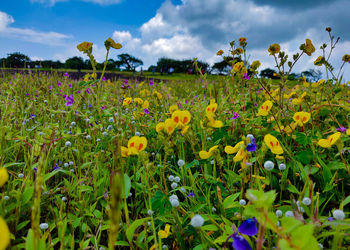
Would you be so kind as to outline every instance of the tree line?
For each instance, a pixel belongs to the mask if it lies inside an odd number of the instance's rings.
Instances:
[[[55,69],[66,69],[91,70],[91,64],[89,59],[85,59],[76,56],[69,58],[64,62],[48,60],[32,60],[26,55],[19,52],[8,54],[6,58],[0,58],[0,67],[5,68],[32,68]],[[189,59],[185,60],[179,60],[163,57],[158,59],[157,64],[149,67],[146,71],[165,73],[184,73],[195,74],[196,72],[193,60]],[[118,55],[116,60],[109,58],[106,70],[113,71],[134,71],[143,65],[143,61],[129,54],[125,53]],[[197,65],[203,72],[215,74],[227,74],[232,66],[228,63],[234,59],[241,62],[240,58],[231,58],[215,63],[211,67],[208,63],[197,60]],[[311,70],[304,71],[299,74],[293,73],[289,76],[290,80],[295,80],[301,77],[305,77],[309,81],[316,81],[321,78],[321,72],[318,70],[309,69]],[[277,71],[273,69],[268,68],[260,71],[260,76],[267,78],[278,78]],[[103,70],[103,62],[97,64],[96,68],[99,70]]]

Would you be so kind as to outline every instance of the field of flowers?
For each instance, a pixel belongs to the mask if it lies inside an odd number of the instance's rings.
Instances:
[[[350,55],[344,55],[342,67],[338,75],[328,61],[336,42],[331,38],[330,45],[316,50],[309,38],[300,47],[300,52],[289,59],[278,44],[271,45],[266,52],[275,58],[279,80],[258,79],[260,61],[245,62],[247,41],[244,37],[231,43],[230,55],[244,60],[231,62],[232,70],[228,76],[218,77],[216,81],[208,80],[198,67],[198,81],[113,81],[89,73],[80,81],[71,80],[67,73],[63,76],[33,72],[27,74],[1,75],[0,87],[0,249],[178,249],[308,249],[347,249],[350,245],[350,114],[350,85],[342,81],[341,74],[350,60]],[[288,75],[301,57],[314,55],[320,53],[314,65],[326,68],[327,76],[317,82],[307,82],[304,78],[296,82],[288,82]],[[94,68],[91,43],[85,42],[77,47],[90,57]],[[122,47],[109,38],[105,43],[107,51]],[[223,56],[225,51],[219,50],[217,56]]]

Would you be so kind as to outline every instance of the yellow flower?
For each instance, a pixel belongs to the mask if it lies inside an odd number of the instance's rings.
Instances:
[[[138,155],[139,153],[140,152],[145,149],[147,145],[147,141],[146,137],[133,136],[133,137],[129,139],[128,144],[129,153]]]
[[[171,135],[174,132],[177,125],[177,123],[176,123],[171,119],[166,119],[164,123],[164,130],[169,134],[167,135]]]
[[[293,117],[293,119],[299,126],[303,126],[303,124],[307,123],[309,120],[311,116],[310,113],[306,112],[296,112]]]
[[[218,107],[217,103],[213,103],[209,105],[206,107],[206,113],[210,113],[210,112],[214,113],[217,109],[217,105]]]
[[[105,42],[105,46],[108,50],[111,47],[115,49],[121,49],[122,47],[123,46],[119,43],[116,43],[112,38],[108,38]]]
[[[264,102],[261,106],[258,112],[258,115],[261,116],[267,116],[269,112],[272,107],[273,103],[269,100],[268,100]]]
[[[345,54],[342,58],[343,61],[346,62],[350,62],[350,55],[349,54]]]
[[[337,142],[338,139],[340,138],[341,134],[340,132],[337,132],[331,135],[326,139],[320,139],[317,144],[322,147],[324,148],[328,148],[330,147]]]
[[[9,177],[8,173],[6,169],[7,168],[0,167],[0,188],[8,181]]]
[[[132,102],[132,98],[130,97],[128,97],[124,99],[123,102],[123,106],[127,106],[128,105]]]
[[[77,46],[78,50],[82,52],[86,52],[90,50],[91,48],[92,50],[93,43],[89,42],[83,42],[78,45]]]
[[[272,55],[280,52],[280,45],[275,43],[275,44],[270,45],[269,49],[268,47],[268,53],[269,51],[271,56]]]
[[[284,98],[287,99],[291,98],[292,96],[296,94],[296,93],[297,92],[293,91],[292,92],[288,94],[284,94]]]
[[[240,37],[239,40],[240,43],[242,43],[246,42],[247,38],[245,37]]]
[[[323,56],[319,56],[314,62],[314,65],[318,66],[322,66],[324,64],[325,60]]]
[[[216,55],[220,56],[221,55],[224,53],[223,50],[219,49],[221,50],[217,51]]]
[[[326,81],[323,79],[322,79],[318,81],[314,83],[313,82],[311,86],[315,88],[316,87],[318,87]]]
[[[224,149],[225,153],[230,154],[236,153],[237,152],[242,148],[244,148],[244,141],[242,141],[238,143],[233,147],[231,146],[226,146]]]
[[[312,53],[315,52],[315,48],[310,39],[306,39],[305,53],[310,56],[311,56]]]
[[[128,157],[129,155],[129,149],[127,147],[121,146],[121,156],[124,157]]]
[[[145,100],[142,107],[143,108],[145,109],[149,107],[149,101],[147,100]]]
[[[134,98],[134,103],[141,105],[143,104],[143,100],[140,98]]]
[[[164,230],[160,230],[158,233],[158,236],[162,239],[163,239],[167,238],[170,234],[170,230],[171,226],[168,224],[166,224]]]
[[[169,107],[169,111],[171,115],[174,111],[178,110],[178,106],[176,105],[172,105]]]
[[[350,136],[350,128],[348,128],[346,132],[346,134]]]
[[[223,125],[222,121],[218,120],[216,120],[212,117],[209,117],[208,115],[209,121],[208,125],[211,127],[216,128],[221,128]]]
[[[266,144],[273,154],[277,154],[278,155],[283,153],[284,152],[277,138],[271,135],[272,134],[267,134],[266,136],[265,134],[264,140],[265,144]]]
[[[163,122],[161,122],[156,125],[156,130],[158,133],[162,130],[164,129],[165,125],[165,123]]]
[[[182,135],[186,134],[189,128],[189,126],[184,126],[181,131],[181,134],[184,134]]]
[[[288,134],[292,133],[295,128],[296,128],[297,124],[298,123],[293,122],[288,126],[284,127],[284,131]]]
[[[212,147],[208,150],[210,151],[201,151],[200,150],[199,155],[201,159],[207,159],[212,156],[214,150],[218,148],[218,145]]]
[[[233,71],[234,72],[238,72],[242,69],[244,65],[243,62],[239,62],[237,63],[233,66],[232,72]]]
[[[172,113],[172,119],[177,125],[178,126],[182,127],[182,126],[186,125],[190,122],[191,118],[191,116],[190,112],[186,110],[182,111],[181,110],[177,110]]]
[[[234,54],[242,54],[243,53],[243,49],[241,48],[236,48],[233,53]]]
[[[257,61],[253,61],[251,65],[251,68],[255,70],[260,67],[261,64],[260,61],[256,60]]]
[[[92,73],[91,76],[91,78],[96,79],[97,78],[97,74],[96,73]]]
[[[0,250],[5,250],[9,244],[10,242],[10,232],[8,227],[5,221],[1,216],[0,219]]]
[[[233,159],[235,163],[236,162],[241,161],[245,158],[246,158],[247,154],[246,152],[243,148],[239,150]]]

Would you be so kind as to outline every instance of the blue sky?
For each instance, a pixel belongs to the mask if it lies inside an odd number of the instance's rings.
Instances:
[[[324,29],[328,26],[332,26],[335,36],[341,37],[332,61],[336,68],[340,65],[342,55],[350,53],[350,34],[348,16],[349,0],[299,0],[291,1],[277,0],[273,1],[261,0],[14,0],[0,2],[0,57],[4,57],[9,53],[20,51],[33,59],[50,59],[63,61],[72,56],[83,56],[76,50],[76,45],[84,40],[94,42],[94,52],[98,61],[102,61],[104,57],[103,41],[110,36],[124,45],[123,50],[112,52],[111,57],[115,59],[118,53],[129,53],[143,60],[146,68],[164,56],[180,59],[197,58],[212,63],[221,60],[215,54],[220,48],[227,51],[229,42],[242,36],[248,38],[248,52],[251,61],[257,59],[262,60],[262,67],[274,67],[273,61],[266,50],[269,45],[276,42],[281,44],[281,48],[291,55],[298,51],[299,45],[305,42],[305,38],[310,38],[317,49],[323,43],[328,41],[328,36]],[[305,56],[295,69],[296,73],[314,67],[312,61],[322,53],[319,49],[310,57]],[[347,64],[345,77],[350,81],[350,70]]]

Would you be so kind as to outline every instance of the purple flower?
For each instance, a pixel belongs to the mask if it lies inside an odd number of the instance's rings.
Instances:
[[[254,103],[254,107],[257,107],[257,103]]]
[[[91,104],[89,104],[89,107],[92,108],[94,106]]]
[[[145,114],[149,114],[150,113],[148,109],[146,108],[145,107],[144,112]]]
[[[244,73],[244,75],[242,79],[247,80],[251,79],[250,78],[247,73]]]
[[[82,92],[79,90],[75,92],[78,94],[80,94]]]
[[[242,236],[236,233],[231,237],[233,239],[232,246],[235,250],[250,250],[252,249],[249,244],[247,240]]]
[[[72,106],[73,102],[74,104],[74,99],[72,93],[69,97],[68,95],[65,99],[68,101],[65,103],[65,106]]]
[[[234,120],[240,117],[238,113],[234,112],[233,111],[233,116],[230,118]]]
[[[105,76],[103,76],[102,81],[106,81],[107,80]]]
[[[59,91],[59,92],[63,92],[60,88]]]
[[[64,74],[64,77],[69,77],[69,75],[66,71]]]
[[[62,98],[63,96],[64,100],[67,96],[68,95],[63,94]]]
[[[89,88],[88,87],[85,91],[90,95],[91,93]]]
[[[185,103],[188,104],[188,100],[186,100]]]
[[[257,222],[256,218],[254,216],[252,219],[250,218],[246,220],[238,227],[237,231],[242,234],[248,235],[249,236],[253,236],[257,234],[258,233]]]
[[[27,92],[26,96],[30,96],[29,92],[28,94]]]
[[[344,127],[342,126],[336,129],[336,130],[342,133],[344,133],[348,130]]]
[[[189,198],[191,198],[195,197],[194,191],[191,191],[188,195]]]
[[[72,88],[72,84],[67,85],[71,88]]]
[[[104,104],[101,108],[101,110],[104,110],[106,107]]]
[[[253,152],[256,151],[257,147],[256,148],[255,139],[254,142],[248,144],[247,148],[245,149],[249,152]]]
[[[55,163],[55,165],[53,169],[53,171],[59,170],[59,167],[57,163]]]
[[[149,83],[149,86],[153,86],[154,84],[153,80],[151,79]]]
[[[57,85],[59,88],[62,84],[60,81],[58,81]]]
[[[50,86],[48,87],[50,90],[54,88],[53,87],[52,85],[48,85]]]

